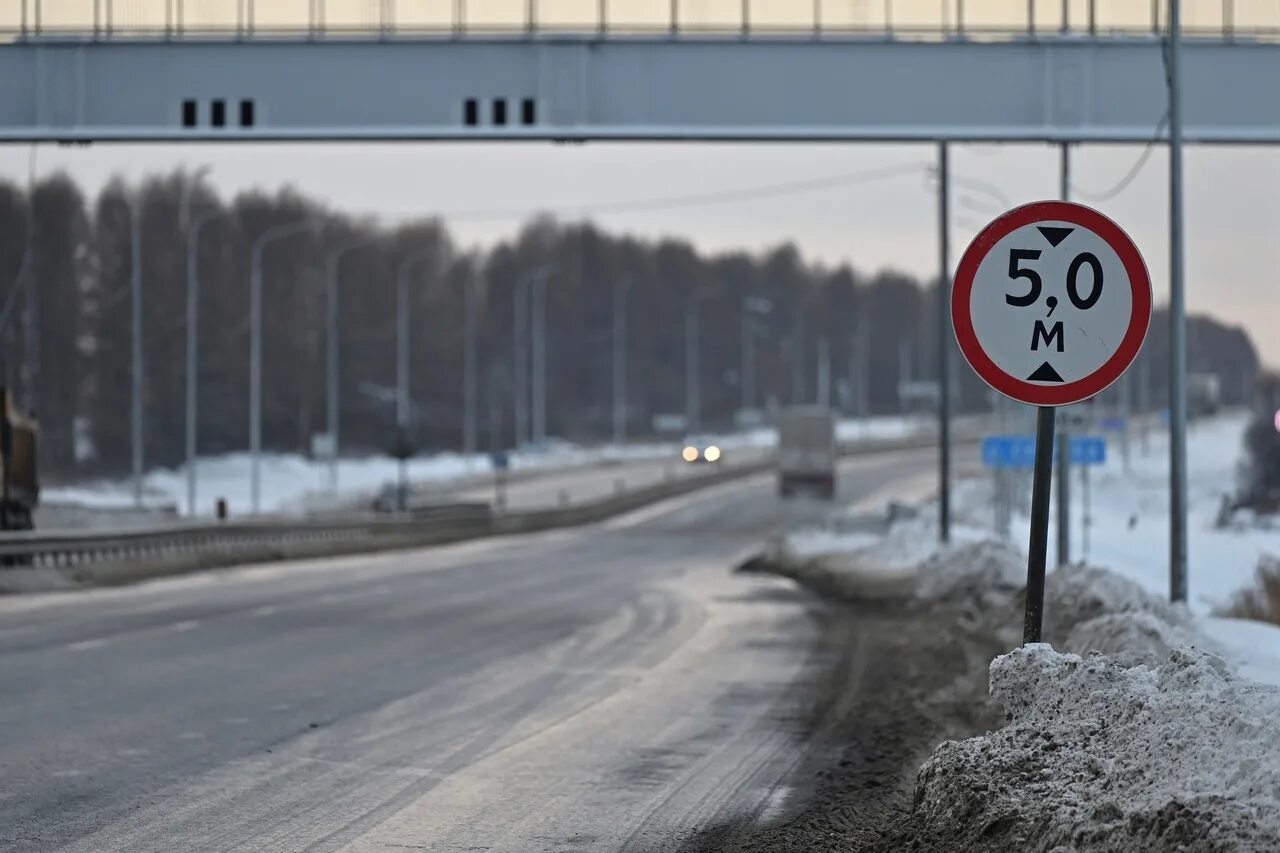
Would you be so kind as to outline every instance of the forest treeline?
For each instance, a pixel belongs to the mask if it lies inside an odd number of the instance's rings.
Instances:
[[[341,451],[350,454],[387,451],[395,441],[396,274],[405,257],[420,256],[410,275],[412,444],[422,453],[459,448],[463,442],[465,292],[473,288],[479,449],[504,448],[513,442],[515,288],[526,272],[547,264],[547,434],[581,442],[611,437],[615,289],[626,285],[626,424],[631,437],[652,434],[654,415],[686,413],[687,312],[696,304],[701,423],[706,429],[729,427],[743,402],[744,345],[755,355],[754,405],[762,408],[817,399],[826,376],[832,403],[847,411],[895,412],[900,406],[900,381],[935,378],[939,338],[935,285],[891,270],[871,274],[807,262],[793,245],[709,256],[682,239],[643,240],[606,233],[590,224],[535,219],[508,240],[482,251],[465,251],[452,240],[445,224],[431,217],[393,225],[337,211],[292,189],[222,198],[188,171],[146,178],[135,187],[114,179],[91,199],[65,173],[45,177],[31,189],[0,181],[0,356],[5,384],[40,418],[45,479],[119,473],[129,469],[132,343],[131,246],[135,212],[141,247],[144,442],[146,467],[179,465],[184,460],[187,228],[204,217],[195,261],[199,280],[199,451],[204,456],[246,449],[249,435],[250,257],[254,240],[272,227],[308,219],[315,227],[268,245],[263,254],[263,447],[278,452],[308,452],[312,435],[326,431],[326,266],[332,248],[367,238],[368,244],[344,254],[338,267]],[[1196,316],[1189,331],[1191,369],[1219,372],[1227,402],[1246,400],[1258,364],[1254,348],[1245,331]],[[1166,353],[1163,316],[1158,312],[1136,377],[1147,384],[1134,396],[1158,407],[1164,400]],[[989,406],[989,393],[958,360],[953,372],[961,410]]]

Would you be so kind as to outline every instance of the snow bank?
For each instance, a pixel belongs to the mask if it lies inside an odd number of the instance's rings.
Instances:
[[[946,841],[949,849],[1077,851],[1259,851],[1280,849],[1280,740],[1274,736],[1280,715],[1280,690],[1235,677],[1221,658],[1197,649],[1177,649],[1162,665],[1129,667],[1106,657],[1056,653],[1047,645],[1031,645],[995,659],[990,670],[992,696],[1008,713],[1009,725],[985,736],[942,745],[925,764],[918,777],[913,817],[923,837]]]
[[[261,508],[268,513],[297,513],[333,505],[338,500],[368,497],[398,478],[398,461],[382,456],[339,459],[338,468],[339,493],[336,497],[328,493],[329,463],[297,454],[264,454],[261,458]],[[538,447],[530,447],[509,455],[513,471],[552,470],[603,463],[677,457],[680,443],[674,441],[584,446],[555,440]],[[246,510],[250,501],[250,456],[244,452],[197,460],[198,512],[205,515],[211,514],[219,497],[227,500],[233,513]],[[88,482],[44,489],[45,501],[98,509],[116,509],[134,506],[132,481],[121,479]],[[409,460],[409,477],[415,484],[436,484],[492,472],[488,454],[441,453]],[[904,438],[929,428],[928,421],[909,417],[879,417],[841,421],[836,429],[842,441]],[[174,510],[188,514],[186,495],[187,466],[149,471],[144,478],[144,506],[149,509]],[[727,449],[773,447],[777,441],[776,429],[760,428],[744,432],[707,436]]]

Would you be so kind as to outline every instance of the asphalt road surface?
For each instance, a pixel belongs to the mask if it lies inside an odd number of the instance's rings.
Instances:
[[[267,566],[160,581],[138,588],[0,599],[0,851],[592,851],[673,849],[693,831],[731,816],[765,820],[788,806],[785,780],[799,758],[794,746],[795,697],[813,669],[814,604],[781,581],[730,574],[727,569],[771,534],[831,511],[817,501],[778,502],[771,477],[762,476],[701,491],[596,526],[404,553]],[[846,461],[842,469],[841,499],[848,504],[919,495],[932,477],[933,453],[905,452]]]

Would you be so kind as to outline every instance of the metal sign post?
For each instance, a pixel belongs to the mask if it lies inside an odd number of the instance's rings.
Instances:
[[[1113,221],[1088,207],[1063,201],[1044,201],[1019,207],[995,219],[974,238],[957,267],[951,298],[951,318],[960,350],[976,373],[997,392],[1037,407],[1029,542],[1024,644],[1041,641],[1049,510],[1057,408],[1092,398],[1114,383],[1132,363],[1144,341],[1150,321],[1152,296],[1146,265],[1133,242]],[[1064,467],[1075,454],[1071,444],[1064,441]],[[1080,452],[1096,453],[1091,444]]]

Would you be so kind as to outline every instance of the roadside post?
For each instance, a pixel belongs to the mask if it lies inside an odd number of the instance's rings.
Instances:
[[[496,510],[500,512],[504,510],[506,505],[507,476],[510,466],[510,457],[505,451],[495,451],[489,455],[494,474],[494,505]]]
[[[1140,350],[1150,323],[1152,298],[1149,275],[1141,255],[1129,236],[1109,218],[1091,208],[1064,201],[1041,201],[1015,208],[992,221],[973,239],[958,265],[951,296],[951,319],[959,348],[972,369],[994,390],[1010,398],[1037,407],[1023,643],[1039,642],[1041,637],[1056,408],[1091,399],[1123,375]]]

